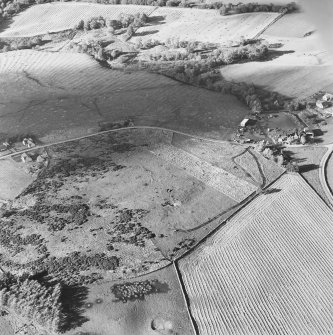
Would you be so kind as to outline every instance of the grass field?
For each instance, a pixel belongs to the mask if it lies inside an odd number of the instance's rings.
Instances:
[[[250,13],[223,17],[217,11],[181,8],[165,8],[161,7],[154,11],[150,16],[151,20],[156,20],[149,25],[140,28],[133,39],[134,41],[141,37],[142,40],[153,39],[164,41],[170,38],[178,38],[182,40],[192,40],[216,43],[223,43],[232,40],[238,40],[243,36],[246,38],[252,38],[278,16],[278,13]]]
[[[54,3],[35,5],[22,12],[18,15],[14,17],[13,22],[9,27],[0,34],[0,37],[30,36],[60,31],[73,28],[81,19],[86,20],[92,17],[101,16],[111,19],[117,19],[121,13],[135,14],[138,13],[146,13],[148,16],[154,9],[154,7],[148,6],[122,5],[105,5],[88,3],[72,2],[66,3]]]
[[[83,316],[89,319],[83,325],[67,335],[74,333],[76,334],[80,331],[84,333],[104,335],[127,335],[131,334],[140,335],[171,334],[194,335],[194,333],[185,304],[185,301],[173,265],[152,274],[128,281],[130,283],[139,281],[143,282],[147,280],[158,280],[160,289],[156,293],[147,295],[142,299],[137,299],[124,303],[120,301],[116,301],[116,297],[111,292],[112,285],[119,284],[123,284],[123,282],[108,282],[90,286],[87,299],[87,303],[92,303],[92,308],[86,308]],[[159,329],[152,330],[152,324],[156,324]],[[100,299],[100,303],[95,302]]]
[[[333,74],[333,61],[328,55],[326,48],[316,34],[305,38],[284,39],[279,37],[270,38],[270,43],[283,43],[282,47],[274,50],[272,54],[272,59],[264,62],[255,62],[231,65],[226,67],[221,67],[221,74],[228,80],[243,81],[257,85],[293,98],[303,98],[311,95],[321,90],[329,92],[333,90],[333,86],[331,78]]]
[[[0,53],[0,119],[0,133],[20,134],[32,132],[39,136],[48,136],[51,141],[64,137],[71,138],[76,136],[75,129],[81,130],[81,135],[97,128],[100,121],[118,121],[130,119],[137,125],[159,126],[196,134],[225,139],[229,138],[234,129],[248,112],[247,108],[233,96],[220,94],[215,92],[186,85],[162,76],[144,72],[126,73],[101,67],[87,55],[80,54],[27,51]]]
[[[301,13],[297,12],[298,13],[292,13],[285,15],[265,31],[264,35],[270,37],[276,37],[297,38],[301,38],[307,33],[315,30],[315,28],[309,20],[308,15],[302,12]]]
[[[194,252],[178,262],[190,302],[191,310],[199,329],[200,334],[311,334],[328,334],[333,326],[331,291],[333,286],[332,268],[333,264],[331,253],[333,232],[332,227],[333,213],[300,176],[286,174],[274,183],[269,194],[261,195],[243,210],[238,213],[221,229]]]

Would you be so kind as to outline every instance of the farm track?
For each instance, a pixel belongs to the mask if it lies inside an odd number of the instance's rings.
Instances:
[[[0,159],[3,159],[21,154],[39,149],[46,148],[55,145],[67,143],[79,140],[104,134],[133,129],[149,129],[158,130],[175,133],[181,135],[194,138],[198,140],[207,141],[213,143],[222,143],[220,144],[226,143],[226,141],[220,140],[216,140],[203,137],[182,132],[175,130],[167,128],[150,126],[133,126],[131,127],[127,127],[121,128],[102,131],[95,133],[74,138],[50,143],[46,144],[38,145],[36,147],[18,151],[12,152],[6,155],[0,156]]]
[[[259,32],[255,35],[253,39],[258,39],[267,29],[273,25],[285,15],[287,14],[287,9],[285,9],[282,13],[271,22]]]

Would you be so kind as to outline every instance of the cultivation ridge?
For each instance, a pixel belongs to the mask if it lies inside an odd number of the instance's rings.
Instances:
[[[163,20],[152,25],[139,28],[136,35],[133,40],[140,39],[144,40],[153,39],[164,41],[170,38],[179,38],[182,40],[195,40],[204,42],[221,43],[233,40],[238,40],[243,36],[246,38],[252,38],[265,28],[279,16],[279,13],[249,13],[222,17],[218,11],[208,10],[181,8],[166,8],[160,7],[154,11],[150,18],[164,18]]]
[[[332,303],[333,281],[333,261],[331,254],[333,243],[333,213],[320,198],[300,176],[287,174],[283,176],[271,186],[272,193],[261,195],[236,215],[212,237],[190,255],[179,261],[179,266],[189,298],[192,314],[197,323],[200,334],[320,334],[328,334],[333,328]]]
[[[73,28],[81,19],[86,20],[92,17],[101,16],[111,19],[117,19],[121,13],[135,14],[138,13],[145,13],[148,15],[154,11],[155,7],[151,6],[121,5],[106,5],[75,2],[70,2],[66,3],[51,3],[35,5],[17,15],[13,18],[13,22],[10,27],[0,34],[0,37],[31,36],[53,32],[61,31]]]
[[[232,174],[205,161],[181,149],[175,147],[171,145],[160,144],[150,149],[152,153],[165,160],[182,169],[199,180],[231,198],[239,203],[257,190],[257,187],[243,180],[238,178]]]

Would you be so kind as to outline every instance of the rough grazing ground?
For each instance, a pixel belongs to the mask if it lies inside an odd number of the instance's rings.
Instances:
[[[179,38],[182,40],[192,40],[216,43],[223,43],[232,40],[239,40],[241,36],[248,38],[253,38],[259,32],[273,21],[279,14],[277,13],[249,13],[222,17],[217,11],[211,10],[206,10],[179,8],[162,8],[157,9],[152,13],[151,18],[156,20],[149,26],[141,27],[137,32],[133,40],[134,41],[141,37],[142,40],[153,39],[164,41],[170,38]]]
[[[25,168],[24,163],[18,163],[10,159],[4,159],[0,161],[0,200],[7,200],[12,199],[19,195],[33,180],[33,178],[30,174],[26,172],[24,168]]]
[[[96,273],[107,279],[128,278],[152,271],[165,265],[170,260],[181,255],[227,218],[258,189],[260,183],[248,181],[256,163],[260,175],[266,180],[277,177],[283,172],[279,167],[268,174],[266,168],[270,167],[267,160],[262,161],[253,155],[246,155],[246,148],[226,142],[191,141],[189,137],[178,135],[174,141],[172,132],[150,129],[125,129],[118,131],[48,147],[49,165],[40,169],[38,177],[12,202],[12,208],[4,211],[1,220],[3,231],[0,250],[8,267],[18,270],[31,269],[37,262],[39,271],[54,257],[59,261],[78,252],[85,257],[94,257],[103,254],[110,259],[104,263],[108,268],[112,258],[117,257],[117,265],[107,269],[96,266],[76,267],[71,276],[65,266],[63,277],[65,281],[79,282],[84,274]],[[232,159],[236,156],[243,156],[242,166]],[[11,187],[11,178],[4,182],[4,189]],[[51,272],[58,276],[60,270],[53,266]],[[28,170],[35,162],[23,164]],[[203,150],[211,155],[199,155]],[[215,151],[215,163],[210,162]],[[48,262],[42,260],[49,253]]]
[[[60,135],[69,138],[76,136],[75,128],[82,129],[82,134],[86,134],[89,129],[96,130],[99,121],[118,121],[130,119],[137,125],[146,125],[159,126],[207,136],[226,139],[230,137],[233,130],[248,112],[246,107],[234,97],[186,85],[162,76],[144,72],[126,73],[100,67],[96,62],[86,55],[80,54],[27,51],[0,53],[0,132],[10,132],[14,134],[32,132],[38,135],[54,135],[53,141],[58,140]]]
[[[270,187],[275,191],[265,195],[261,195],[232,219],[210,239],[193,253],[180,261],[179,265],[190,301],[191,311],[202,335],[211,334],[328,334],[333,326],[332,308],[333,276],[333,261],[331,255],[333,232],[333,213],[304,180],[300,176],[286,174]]]
[[[166,268],[145,276],[128,281],[129,283],[150,281],[157,280],[157,289],[154,293],[145,295],[142,299],[136,299],[130,300],[125,303],[121,301],[117,301],[116,297],[111,291],[112,285],[123,284],[124,282],[101,283],[89,287],[89,294],[87,298],[87,303],[92,303],[92,307],[86,309],[84,314],[89,320],[80,327],[75,329],[76,335],[80,330],[84,334],[115,335],[128,335],[132,334],[139,335],[174,334],[189,335],[193,335],[194,333],[185,304],[183,296],[174,267],[170,266]],[[153,330],[151,326],[153,322],[161,327],[157,330]]]
[[[81,19],[85,20],[92,17],[101,16],[111,19],[117,19],[121,13],[135,14],[138,13],[146,13],[148,16],[154,9],[154,7],[148,6],[122,5],[105,5],[86,3],[72,2],[74,3],[54,3],[35,5],[22,12],[18,15],[14,17],[13,22],[7,29],[0,34],[1,37],[24,36],[31,36],[51,32],[55,32],[73,28]]]
[[[49,164],[13,203],[12,210],[5,211],[1,220],[4,234],[0,250],[9,267],[19,270],[31,268],[35,262],[40,262],[47,253],[59,260],[76,252],[91,257],[103,253],[108,257],[117,257],[119,261],[117,266],[109,269],[89,267],[85,269],[79,267],[68,280],[79,281],[84,271],[88,274],[94,271],[110,279],[125,277],[131,277],[154,270],[168,263],[164,256],[172,257],[185,251],[197,241],[194,235],[187,236],[187,231],[198,230],[202,225],[209,228],[213,218],[226,214],[249,194],[244,194],[235,201],[234,190],[227,188],[230,177],[237,184],[242,185],[247,183],[225,171],[219,175],[219,182],[226,185],[225,190],[212,187],[214,180],[199,177],[204,175],[206,165],[213,169],[207,162],[196,159],[198,176],[193,176],[191,163],[184,166],[181,161],[165,161],[151,152],[162,145],[172,148],[172,132],[139,129],[119,131],[48,147]],[[249,184],[252,193],[258,188]],[[33,163],[25,164],[27,168]]]
[[[169,145],[161,144],[152,148],[152,152],[159,157],[182,169],[186,170],[189,174],[213,188],[239,202],[249,196],[256,191],[257,187],[240,179],[239,179],[232,174],[220,168],[214,166],[207,162],[203,161],[195,156],[188,153],[187,152]]]

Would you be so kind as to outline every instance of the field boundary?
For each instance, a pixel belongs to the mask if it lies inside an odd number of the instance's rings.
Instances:
[[[39,149],[46,148],[55,145],[67,143],[71,142],[104,134],[111,133],[119,131],[139,129],[150,129],[171,132],[181,135],[194,138],[199,140],[206,141],[214,143],[230,143],[227,141],[207,138],[200,136],[179,131],[167,128],[162,127],[148,126],[132,126],[128,127],[125,127],[114,129],[107,130],[81,136],[75,138],[58,141],[56,142],[39,145],[37,145],[34,147],[19,151],[9,153],[0,157],[2,159],[14,156]],[[243,146],[240,144],[234,143],[236,145]]]
[[[274,24],[285,15],[287,14],[288,10],[286,9],[284,9],[282,13],[278,14],[280,15],[278,16],[264,28],[255,35],[253,39],[258,39],[268,28]]]
[[[175,257],[174,262],[176,262],[190,253],[196,248],[198,247],[213,235],[229,221],[244,208],[252,201],[256,198],[261,194],[261,192],[255,191],[250,196],[239,203],[239,208],[234,212],[226,219],[220,222],[214,229],[209,232],[205,236],[189,249],[181,255],[179,257]],[[287,173],[287,171],[283,171],[278,177],[263,188],[263,189],[267,189],[268,188],[283,176]]]
[[[189,315],[189,317],[191,321],[192,328],[195,335],[199,335],[199,330],[196,322],[191,312],[190,303],[190,301],[186,293],[186,290],[185,285],[182,279],[182,276],[177,264],[176,265],[176,261],[174,261],[173,264],[180,287],[186,306],[187,311]]]

